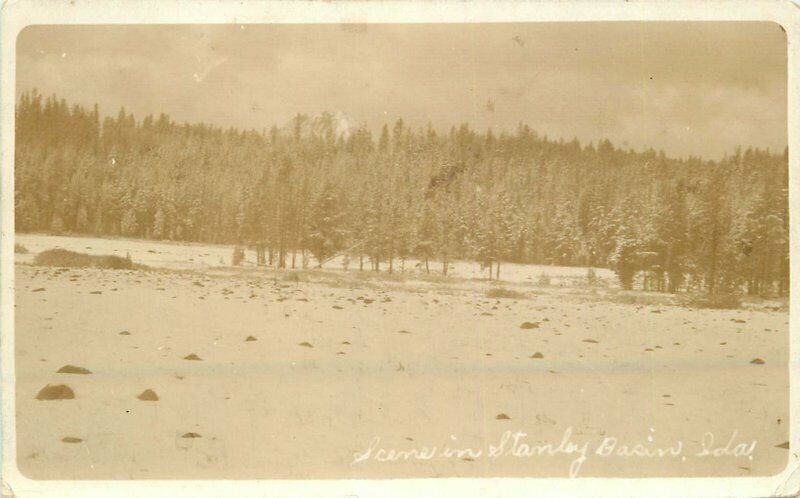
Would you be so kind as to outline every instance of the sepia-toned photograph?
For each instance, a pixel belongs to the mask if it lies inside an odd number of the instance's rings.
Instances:
[[[13,338],[15,465],[30,480],[296,480],[470,478],[768,477],[783,473],[790,461],[790,239],[787,33],[775,22],[641,22],[596,22],[27,25],[16,37],[13,149],[2,168],[13,167]]]

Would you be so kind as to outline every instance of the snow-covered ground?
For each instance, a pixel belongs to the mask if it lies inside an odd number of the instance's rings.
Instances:
[[[488,299],[484,282],[363,281],[331,279],[323,283],[275,278],[267,272],[207,269],[228,261],[230,248],[21,235],[17,240],[33,252],[56,246],[99,254],[126,254],[147,265],[194,271],[68,269],[29,266],[30,254],[19,258],[16,268],[16,405],[18,464],[25,476],[46,479],[234,479],[477,476],[567,476],[585,448],[587,457],[577,465],[577,476],[749,476],[775,474],[785,466],[789,452],[781,446],[788,440],[788,313],[763,310],[704,310],[588,300],[574,288],[532,292],[519,299]],[[380,448],[417,454],[436,446],[437,457],[377,461]],[[680,454],[659,457],[623,456],[621,446],[650,449],[681,447]],[[70,386],[74,399],[38,400],[36,395],[48,384]],[[520,455],[524,446],[552,443],[553,455]],[[539,275],[541,268],[511,270],[509,264],[504,275]],[[91,374],[58,373],[66,365],[86,368]],[[445,448],[482,452],[444,456]],[[158,400],[138,399],[149,388]],[[703,450],[726,450],[703,456]]]
[[[26,255],[18,255],[17,262],[31,262],[36,253],[49,249],[60,248],[90,254],[110,254],[124,257],[128,253],[135,262],[155,267],[175,269],[204,269],[231,265],[233,247],[225,245],[184,244],[120,238],[112,239],[34,234],[16,234],[16,240],[31,252]],[[587,268],[540,265],[523,265],[503,263],[501,267],[501,281],[524,283],[536,283],[542,274],[549,276],[553,285],[568,285],[576,280],[586,278]],[[488,270],[481,270],[479,265],[471,262],[456,261],[450,263],[449,276],[470,279],[488,279]],[[406,274],[423,274],[424,269],[418,260],[409,259],[405,264]],[[331,270],[344,270],[344,257],[338,257],[325,263],[325,268]],[[601,268],[596,270],[597,277],[615,285],[615,277],[612,271]],[[442,266],[439,261],[431,260],[428,265],[432,274],[441,274]],[[255,266],[255,253],[247,249],[244,266]],[[348,266],[350,271],[358,270],[358,261],[351,258]],[[395,272],[400,273],[401,261],[395,260]],[[299,253],[296,260],[296,267],[301,266]],[[388,265],[383,263],[381,271],[387,271]]]
[[[17,255],[17,262],[31,262],[36,253],[49,249],[60,248],[93,255],[109,254],[125,257],[128,253],[135,262],[151,266],[175,269],[202,269],[217,266],[231,265],[232,246],[182,244],[144,240],[115,238],[116,239],[106,239],[87,237],[59,236],[40,234],[16,234],[16,243],[22,244],[30,253]]]

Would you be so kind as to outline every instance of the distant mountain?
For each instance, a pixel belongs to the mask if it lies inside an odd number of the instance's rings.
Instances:
[[[302,137],[307,137],[314,136],[322,138],[326,137],[336,139],[341,138],[346,139],[350,137],[351,131],[355,128],[354,121],[341,110],[333,112],[325,111],[314,116],[309,116],[305,114],[298,114],[288,121],[283,124],[279,129],[282,133],[291,136],[298,134]]]

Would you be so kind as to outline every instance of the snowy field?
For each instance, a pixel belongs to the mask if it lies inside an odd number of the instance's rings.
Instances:
[[[575,287],[525,285],[545,271],[553,278],[577,282],[587,269],[505,265],[500,276],[521,293],[516,299],[487,298],[488,283],[462,279],[479,278],[477,265],[455,264],[453,281],[349,279],[333,261],[327,278],[310,279],[311,269],[294,280],[266,270],[229,268],[231,247],[18,234],[17,240],[32,253],[17,257],[15,319],[17,455],[19,468],[28,477],[43,479],[235,479],[496,476],[753,476],[780,473],[788,458],[788,313],[763,309],[706,310],[590,299],[592,291]],[[130,254],[134,261],[160,269],[132,271],[38,267],[29,264],[37,251],[58,247],[94,254]],[[67,399],[37,399],[45,386],[67,385],[74,397]]]
[[[16,234],[16,242],[26,247],[31,253],[17,256],[17,262],[32,262],[35,253],[54,248],[60,248],[90,254],[109,254],[125,257],[128,253],[135,262],[158,268],[202,270],[212,268],[230,266],[233,249],[231,245],[194,245],[131,239],[106,239],[36,234]],[[501,281],[524,283],[536,282],[542,274],[549,276],[553,285],[567,285],[577,279],[586,278],[587,268],[557,266],[505,264],[501,265]],[[481,271],[479,265],[469,262],[450,262],[449,276],[468,279],[487,279],[488,270]],[[425,273],[419,261],[409,259],[405,265],[405,272],[410,275]],[[596,276],[615,286],[616,280],[613,272],[607,269],[596,269]],[[325,268],[329,270],[343,270],[344,262],[341,256],[325,263]],[[255,252],[247,249],[243,267],[255,267]],[[442,268],[441,262],[431,259],[429,266],[432,274],[440,276]],[[349,271],[358,271],[358,260],[350,258]],[[395,273],[400,273],[400,260],[395,260]],[[295,266],[302,267],[299,252]],[[388,264],[382,264],[382,272],[387,270]],[[308,266],[316,266],[312,259]]]

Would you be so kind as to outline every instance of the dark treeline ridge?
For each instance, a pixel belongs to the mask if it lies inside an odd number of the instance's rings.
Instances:
[[[789,284],[788,151],[778,154],[749,149],[717,161],[666,158],[664,153],[623,151],[606,140],[596,145],[544,138],[522,123],[514,133],[478,133],[464,123],[445,134],[408,128],[401,119],[384,127],[376,140],[366,126],[339,134],[333,114],[297,115],[287,126],[261,132],[218,128],[203,124],[177,124],[164,114],[137,120],[122,108],[115,118],[101,116],[96,105],[90,110],[33,91],[21,95],[16,110],[16,229],[258,246],[265,262],[280,267],[298,266],[308,253],[322,263],[335,254],[347,254],[360,269],[399,271],[408,257],[422,261],[422,268],[447,272],[448,260],[473,260],[498,279],[503,261],[614,268],[625,289],[636,283],[647,290],[788,294]]]

